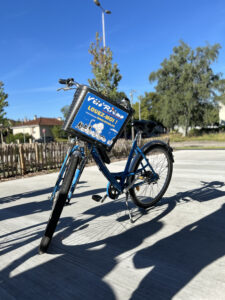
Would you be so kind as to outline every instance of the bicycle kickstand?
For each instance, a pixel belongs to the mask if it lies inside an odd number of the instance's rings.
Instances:
[[[126,191],[126,204],[129,216],[131,224],[132,223],[134,223],[132,216],[132,213],[129,207],[128,201],[129,195],[128,191],[127,193]]]

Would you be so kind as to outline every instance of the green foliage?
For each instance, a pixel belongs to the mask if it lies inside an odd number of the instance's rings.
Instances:
[[[159,121],[158,115],[159,113],[160,108],[159,103],[159,98],[157,94],[153,92],[145,92],[144,96],[139,96],[140,105],[141,117],[142,120],[148,120]],[[135,110],[134,118],[137,119],[139,119],[139,102],[136,102],[133,106],[133,107]]]
[[[96,42],[91,44],[89,49],[89,53],[93,56],[93,60],[90,63],[92,67],[92,72],[94,75],[94,79],[88,79],[89,84],[92,88],[106,96],[108,96],[112,99],[117,100],[122,98],[124,94],[117,91],[118,84],[122,77],[120,74],[120,71],[116,63],[112,64],[112,52],[109,47],[104,47],[106,48],[100,46],[100,42],[101,40],[98,33],[96,33]]]
[[[69,112],[69,110],[70,106],[68,105],[65,106],[61,108],[61,112],[63,115],[64,120],[65,120]]]
[[[200,129],[192,128],[194,129],[192,129],[188,132],[188,136],[190,137],[197,136],[201,136],[202,134]]]
[[[6,100],[8,96],[4,91],[4,86],[3,82],[0,81],[0,142],[3,143],[3,136],[8,129],[8,121],[5,117],[6,111],[5,113],[4,108],[8,106],[8,102]]]
[[[51,130],[51,131],[53,135],[54,139],[63,138],[61,139],[65,139],[69,136],[67,134],[63,129],[62,131],[62,127],[59,125],[55,125],[57,126],[53,126]]]
[[[0,124],[2,124],[4,117],[6,113],[5,114],[4,108],[8,106],[8,102],[5,100],[9,97],[8,96],[4,91],[4,86],[3,82],[0,81]]]
[[[203,125],[206,126],[210,125],[211,126],[215,124],[219,124],[219,106],[216,102],[214,105],[210,104],[205,104],[204,108],[203,121]]]
[[[1,123],[0,128],[0,130],[3,134],[4,135],[9,131],[12,124],[11,124],[10,120],[6,119],[8,118],[3,118],[2,120],[1,118],[0,125]]]
[[[20,143],[24,143],[24,137],[25,139],[25,143],[28,143],[31,138],[32,140],[32,136],[27,133],[24,135],[23,133],[19,133],[14,135],[11,133],[7,135],[5,139],[6,143],[15,143],[18,139]]]
[[[208,45],[204,47],[199,47],[193,50],[185,43],[181,41],[179,46],[174,48],[170,58],[163,61],[159,70],[150,74],[149,78],[150,82],[157,81],[156,91],[158,95],[160,108],[158,117],[165,126],[173,129],[175,125],[182,126],[187,134],[188,128],[199,125],[208,125],[217,120],[217,100],[221,100],[223,94],[225,89],[225,81],[220,73],[215,74],[210,65],[217,60],[219,53],[220,45],[216,44],[212,46]]]

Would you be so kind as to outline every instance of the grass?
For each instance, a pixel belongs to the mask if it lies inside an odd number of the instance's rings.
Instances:
[[[215,133],[205,134],[198,136],[182,136],[182,134],[177,133],[173,133],[171,134],[163,136],[170,139],[170,142],[176,142],[193,141],[212,141],[221,142],[225,142],[225,133]]]
[[[179,147],[175,146],[172,148],[175,150],[224,150],[225,148],[225,147],[221,146],[183,146]]]
[[[219,132],[221,133],[216,133],[204,134],[197,136],[186,136],[186,137],[179,133],[172,133],[164,135],[161,135],[160,138],[167,139],[169,139],[171,143],[172,142],[176,142],[193,141],[210,141],[225,142],[225,132]],[[67,142],[68,140],[69,139],[57,138],[54,140],[57,142]]]

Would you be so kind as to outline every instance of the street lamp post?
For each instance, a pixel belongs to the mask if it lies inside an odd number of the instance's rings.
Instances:
[[[139,98],[139,120],[141,120],[141,100]]]
[[[131,123],[132,121],[132,126],[131,130],[132,140],[134,140],[134,123],[133,125],[134,121],[134,117],[132,113]],[[132,108],[133,106],[133,94],[137,92],[135,90],[131,90],[130,93],[131,103]]]
[[[106,10],[103,8],[98,0],[93,0],[96,5],[102,10],[102,30],[103,38],[103,42],[104,52],[105,50],[106,45],[105,36],[105,23],[104,16],[105,12],[107,14],[111,14],[111,11],[107,10]]]

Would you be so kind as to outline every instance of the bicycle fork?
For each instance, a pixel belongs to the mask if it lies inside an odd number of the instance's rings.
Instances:
[[[82,160],[79,163],[79,164],[75,172],[75,174],[71,185],[70,190],[68,194],[67,200],[67,204],[69,204],[73,193],[79,181],[80,177],[87,162],[87,157],[83,157],[82,159],[81,155],[82,155],[80,151],[79,154],[79,160]]]

